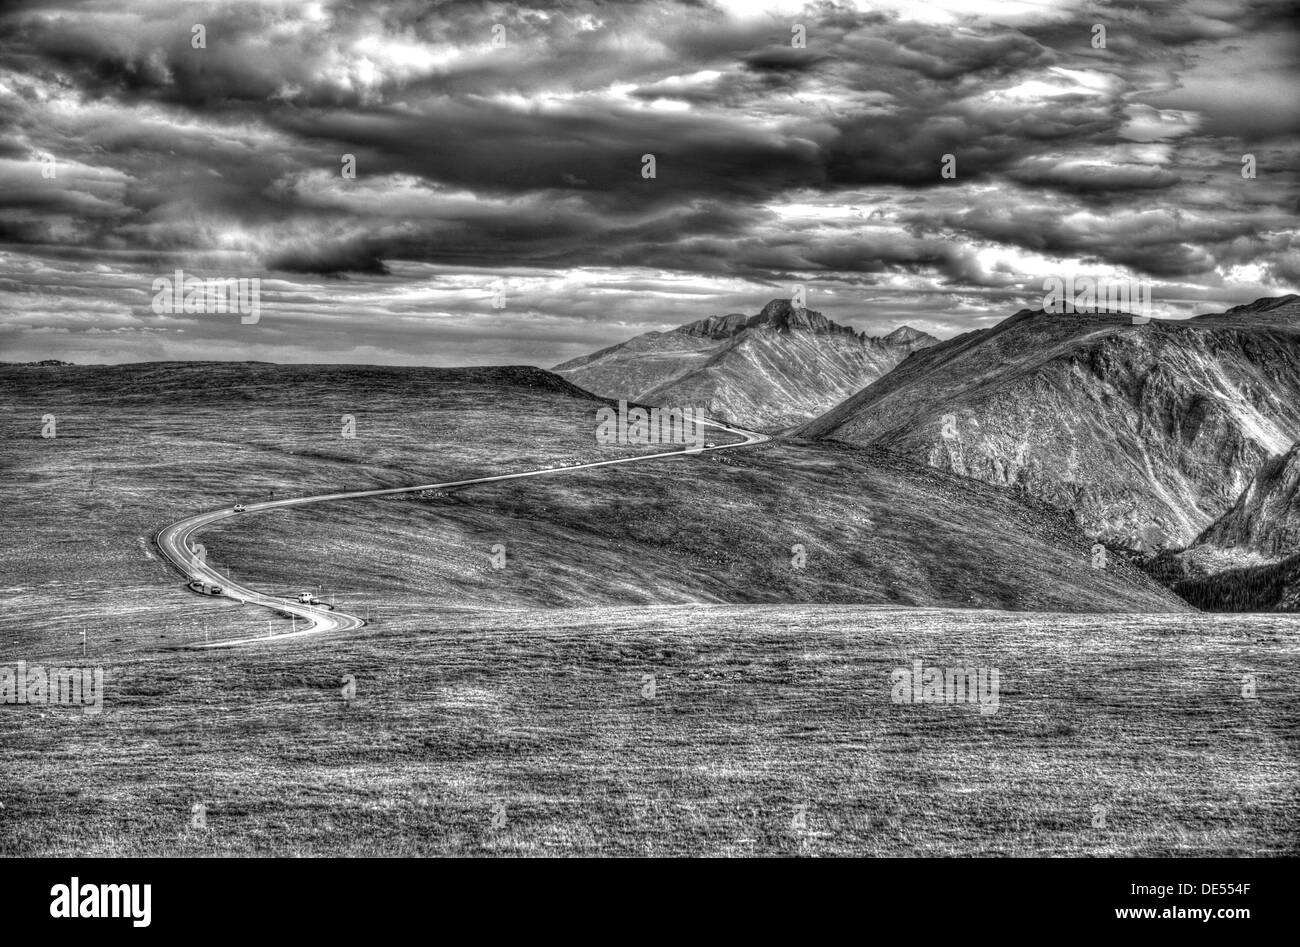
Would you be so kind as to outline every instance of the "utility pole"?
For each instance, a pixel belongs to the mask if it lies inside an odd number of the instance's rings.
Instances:
[[[83,653],[84,658],[86,654],[86,630],[83,625],[82,633]]]

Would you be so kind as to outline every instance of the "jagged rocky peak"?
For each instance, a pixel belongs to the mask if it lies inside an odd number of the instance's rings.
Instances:
[[[908,326],[903,326],[878,339],[835,322],[820,312],[795,305],[786,297],[770,300],[757,315],[749,316],[739,313],[712,316],[680,327],[673,331],[687,336],[715,340],[729,339],[749,329],[764,327],[786,334],[796,330],[816,335],[838,336],[887,345],[908,347],[938,341],[932,335]]]
[[[858,334],[852,329],[838,324],[816,311],[794,306],[790,300],[785,298],[772,299],[758,314],[749,320],[749,327],[766,325],[778,331],[785,332],[795,329],[821,334],[842,333],[852,335]]]
[[[749,316],[739,313],[712,316],[681,327],[675,331],[689,336],[721,340],[734,336],[748,329],[765,326],[784,333],[797,330],[818,334],[842,334],[850,336],[859,335],[850,327],[839,325],[819,312],[795,306],[787,299],[773,299],[757,315]]]
[[[773,299],[754,314],[731,313],[711,316],[667,332],[648,333],[557,366],[555,371],[578,386],[603,397],[634,400],[659,405],[683,404],[702,405],[711,413],[744,424],[777,430],[811,419],[880,378],[913,353],[938,341],[908,326],[895,331],[887,338],[871,337],[786,299]]]

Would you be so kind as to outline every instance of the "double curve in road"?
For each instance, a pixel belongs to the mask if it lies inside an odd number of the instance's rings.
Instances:
[[[753,446],[770,440],[769,436],[705,419],[702,424],[745,438],[741,442],[619,458],[561,467],[546,468],[510,474],[404,487],[334,493],[249,504],[242,513],[228,508],[195,515],[174,523],[158,532],[154,540],[162,553],[188,580],[220,587],[222,596],[301,618],[307,623],[305,627],[288,633],[226,640],[194,646],[215,648],[257,643],[334,631],[352,631],[365,626],[365,620],[352,615],[263,593],[235,582],[220,573],[197,554],[193,541],[199,532],[224,519],[245,516],[261,511],[341,500],[393,495],[429,490],[452,488],[538,476],[556,475],[586,469],[675,457],[685,457],[710,451]]]

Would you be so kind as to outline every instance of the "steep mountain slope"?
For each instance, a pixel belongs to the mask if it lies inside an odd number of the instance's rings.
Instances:
[[[830,412],[798,428],[797,436],[884,446],[931,465],[991,483],[1014,486],[1075,514],[1085,531],[1108,542],[1143,549],[1185,545],[1230,508],[1268,457],[1286,452],[1300,435],[1300,296],[1257,301],[1216,315],[1135,325],[1129,316],[1103,313],[1056,315],[1024,310],[992,328],[971,332],[919,351],[887,375]]]
[[[1285,454],[1268,459],[1233,506],[1207,529],[1185,550],[1164,553],[1150,561],[1144,568],[1199,608],[1217,611],[1300,611],[1300,443]]]
[[[934,343],[934,337],[906,326],[877,339],[831,321],[819,312],[793,306],[788,300],[780,299],[768,303],[759,314],[747,317],[738,313],[711,317],[668,332],[653,332],[555,367],[556,372],[595,394],[669,406],[699,405],[712,415],[767,429],[787,427],[816,416],[890,370],[913,351]]]
[[[1198,537],[1193,544],[1247,550],[1269,558],[1281,558],[1300,552],[1300,442],[1283,455],[1269,458],[1259,470],[1250,484],[1229,510]]]

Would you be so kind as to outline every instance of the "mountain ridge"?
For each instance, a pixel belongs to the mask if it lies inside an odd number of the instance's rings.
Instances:
[[[873,337],[831,320],[823,314],[780,298],[769,301],[757,314],[732,313],[710,316],[668,331],[646,333],[556,366],[554,372],[597,394],[653,404],[700,406],[715,416],[769,430],[784,428],[808,420],[887,372],[912,352],[939,340],[910,326],[900,326],[885,336]]]
[[[1188,320],[1157,320],[1134,325],[1130,314],[1097,312],[1060,315],[1024,309],[996,324],[922,348],[886,375],[826,413],[792,430],[794,436],[886,447],[936,467],[1026,492],[1075,513],[1086,532],[1104,541],[1143,550],[1186,545],[1230,508],[1269,455],[1286,452],[1300,435],[1300,297],[1292,295],[1256,301],[1229,312]]]

